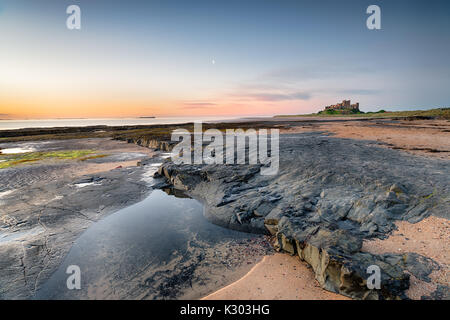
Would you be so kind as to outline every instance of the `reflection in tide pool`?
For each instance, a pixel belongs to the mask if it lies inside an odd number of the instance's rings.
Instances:
[[[14,148],[0,149],[0,154],[12,154],[25,153],[37,151],[36,150],[35,148],[28,147],[24,147],[26,148]]]
[[[236,249],[235,241],[244,241],[246,249],[248,243],[262,237],[230,230],[209,223],[203,216],[203,207],[198,201],[188,198],[178,198],[155,189],[144,201],[123,209],[95,223],[78,238],[60,267],[35,295],[36,299],[154,299],[177,298],[198,298],[212,291],[208,285],[220,286],[225,281],[224,270],[229,267],[230,257],[227,250]],[[78,265],[81,271],[81,290],[68,290],[66,284],[67,277],[66,270],[69,265]]]

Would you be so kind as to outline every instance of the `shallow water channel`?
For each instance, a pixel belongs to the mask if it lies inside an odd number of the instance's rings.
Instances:
[[[235,280],[261,258],[265,249],[260,250],[263,237],[230,230],[212,224],[203,217],[203,205],[196,200],[185,197],[176,197],[159,190],[153,190],[145,200],[118,211],[91,225],[75,242],[63,262],[57,270],[35,295],[35,299],[160,299],[199,298]],[[66,273],[68,267],[74,265],[80,268],[81,289],[68,289],[67,280],[70,275]]]

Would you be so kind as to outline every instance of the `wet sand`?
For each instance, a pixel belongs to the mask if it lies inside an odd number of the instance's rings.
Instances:
[[[431,282],[422,281],[412,276],[410,288],[406,294],[412,299],[419,299],[423,296],[427,296],[436,290],[438,285],[450,286],[450,254],[448,246],[450,242],[450,221],[446,219],[431,216],[415,224],[404,221],[400,221],[396,223],[398,230],[394,231],[387,239],[383,240],[378,239],[364,242],[363,247],[363,251],[369,252],[374,254],[393,253],[403,253],[412,252],[417,253],[434,260],[439,264],[439,270],[433,271],[430,275]]]
[[[286,130],[280,132],[289,133],[320,131],[325,131],[332,134],[337,137],[364,140],[371,140],[381,142],[384,146],[395,149],[403,150],[413,154],[422,155],[444,159],[450,159],[450,122],[446,120],[416,120],[412,121],[402,120],[397,121],[375,120],[361,121],[356,120],[352,121],[329,121],[304,123]]]
[[[314,274],[307,264],[301,261],[296,257],[280,253],[266,256],[243,277],[237,281],[203,298],[205,300],[350,300],[350,298],[337,294],[322,289],[314,278]]]

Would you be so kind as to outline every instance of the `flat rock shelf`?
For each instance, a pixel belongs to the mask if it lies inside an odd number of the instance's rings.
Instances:
[[[280,168],[278,174],[271,176],[260,175],[260,165],[177,165],[167,160],[159,169],[159,175],[176,188],[184,191],[205,204],[207,218],[219,225],[232,229],[263,234],[270,233],[277,238],[276,248],[300,258],[310,264],[319,283],[324,289],[358,299],[407,299],[405,292],[409,289],[411,275],[424,282],[430,282],[428,275],[440,268],[446,268],[429,258],[413,252],[374,254],[362,250],[363,241],[370,239],[386,239],[396,228],[396,221],[418,222],[427,217],[432,216],[448,219],[450,166],[448,161],[416,156],[382,147],[378,142],[337,138],[318,132],[280,135]],[[367,286],[367,268],[373,264],[381,268],[381,290],[370,290]],[[438,286],[438,296],[427,297],[444,299],[449,296],[449,283]]]

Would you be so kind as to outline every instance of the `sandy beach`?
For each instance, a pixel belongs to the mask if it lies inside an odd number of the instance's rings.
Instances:
[[[312,122],[286,129],[282,129],[282,132],[288,133],[303,132],[324,131],[336,137],[363,140],[370,140],[380,142],[386,147],[404,151],[414,154],[436,158],[446,159],[450,159],[450,122],[447,120],[416,120],[412,121],[404,120],[391,121],[381,120],[360,120],[353,118],[344,118],[345,122],[325,121]]]
[[[364,291],[340,292],[328,283],[318,262],[322,254],[340,264],[339,257],[328,253],[328,243],[347,257],[346,264],[368,264],[379,260],[404,284],[410,284],[404,296],[413,299],[445,299],[449,285],[447,248],[449,241],[448,216],[444,209],[447,195],[444,172],[448,158],[448,121],[438,120],[391,121],[348,119],[302,120],[274,118],[256,122],[209,124],[223,128],[229,126],[281,128],[282,174],[275,177],[278,181],[267,180],[244,168],[212,168],[201,176],[212,179],[204,182],[196,176],[202,167],[180,169],[157,157],[170,151],[169,134],[171,127],[133,129],[130,134],[122,128],[99,134],[97,130],[84,129],[83,138],[79,138],[76,129],[57,129],[56,140],[47,140],[53,136],[52,129],[44,129],[29,137],[14,133],[13,142],[3,142],[0,147],[5,150],[17,148],[34,150],[41,158],[28,162],[14,164],[0,172],[7,182],[1,191],[0,201],[3,205],[0,216],[3,240],[0,245],[7,272],[0,281],[9,284],[2,293],[8,297],[30,297],[45,285],[82,231],[116,211],[142,201],[149,192],[148,181],[155,181],[158,188],[166,188],[170,195],[181,187],[192,199],[199,199],[205,207],[204,216],[211,222],[225,228],[254,233],[272,233],[274,252],[260,236],[250,242],[242,241],[209,242],[197,239],[196,232],[183,232],[183,236],[191,242],[190,251],[181,264],[171,262],[167,267],[143,266],[133,282],[115,279],[121,268],[105,269],[106,278],[94,277],[85,296],[105,299],[131,297],[142,299],[160,297],[218,299],[233,299],[337,300],[366,297]],[[78,150],[90,153],[82,158],[70,159],[44,158],[45,154],[55,151],[64,154]],[[291,237],[300,220],[300,232],[307,232],[306,241],[297,243]],[[119,250],[114,259],[123,261],[136,255]],[[382,218],[365,215],[377,205]],[[230,195],[228,190],[230,181],[238,194]],[[316,243],[324,242],[323,248],[314,253]],[[172,233],[178,234],[176,222],[171,222]],[[352,230],[357,238],[348,237],[344,230]],[[415,171],[415,175],[406,174],[402,168]],[[343,229],[336,233],[330,222]],[[107,237],[102,239],[106,246],[112,245]],[[183,279],[193,282],[189,290]],[[12,161],[5,152],[3,161]],[[167,275],[155,278],[156,271]],[[119,282],[122,289],[113,289]],[[361,177],[366,180],[361,188]]]
[[[407,293],[408,297],[412,299],[419,299],[423,296],[427,296],[436,290],[439,285],[450,286],[450,254],[447,244],[450,244],[450,223],[448,219],[440,218],[431,216],[417,223],[413,224],[405,221],[401,221],[396,223],[398,229],[391,234],[388,238],[383,240],[377,239],[378,240],[365,241],[362,250],[377,254],[390,253],[413,252],[432,259],[440,265],[429,276],[430,282],[421,281],[412,275],[411,285]]]
[[[276,253],[277,254],[265,256],[262,261],[255,265],[247,274],[237,281],[203,298],[205,300],[348,300],[350,298],[324,290],[323,290],[314,278],[314,273],[306,263],[299,261],[298,257],[294,257],[286,254]]]
[[[450,1],[308,1],[124,1],[0,0],[0,33],[3,46],[0,52],[0,300],[116,300],[152,300],[151,311],[169,318],[233,318],[237,316],[283,318],[285,314],[306,310],[303,305],[311,305],[314,313],[338,313],[335,301],[373,300],[382,301],[450,300],[450,59]],[[354,303],[339,302],[337,306],[348,306],[351,313]]]
[[[346,122],[327,122],[308,124],[281,130],[285,133],[324,131],[338,137],[363,140],[372,140],[384,143],[388,147],[423,156],[444,159],[450,159],[450,123],[445,120],[429,120],[401,121],[394,123],[384,123],[380,121],[358,121],[357,119],[345,118]],[[323,299],[332,300],[349,299],[346,297],[323,290],[318,284],[310,267],[296,257],[283,254],[268,255],[241,279],[204,298],[213,300],[268,299],[310,300]],[[407,252],[414,252],[437,261],[440,265],[440,269],[435,271],[430,275],[431,283],[419,280],[412,275],[411,286],[407,293],[408,297],[412,299],[419,299],[423,296],[429,295],[436,290],[438,285],[450,286],[449,273],[450,259],[447,246],[450,242],[450,231],[449,222],[446,218],[429,217],[415,224],[404,221],[396,222],[397,229],[385,240],[364,241],[362,250],[376,254]],[[287,272],[295,269],[295,273]]]

